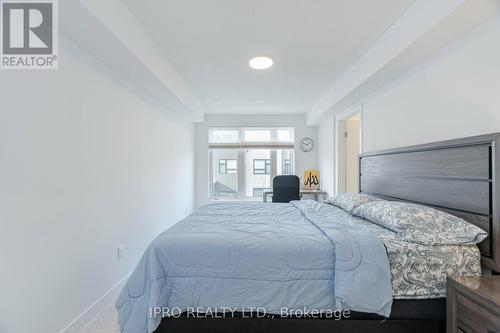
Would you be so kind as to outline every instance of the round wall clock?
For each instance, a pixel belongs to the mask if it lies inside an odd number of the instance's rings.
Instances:
[[[300,143],[300,149],[304,152],[308,152],[312,151],[314,146],[314,142],[311,138],[307,137],[306,137],[302,139]]]

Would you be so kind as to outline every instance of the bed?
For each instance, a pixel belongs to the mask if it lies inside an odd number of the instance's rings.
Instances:
[[[431,206],[461,217],[487,231],[490,236],[478,247],[469,245],[438,247],[401,243],[387,230],[330,205],[305,201],[286,204],[220,204],[203,207],[161,235],[151,244],[117,301],[120,323],[124,332],[218,332],[222,331],[254,332],[259,331],[288,332],[317,331],[349,332],[353,330],[371,332],[444,332],[445,275],[472,275],[481,273],[480,262],[493,271],[500,271],[498,248],[499,225],[496,198],[500,193],[495,177],[500,164],[496,150],[500,134],[481,136],[360,155],[360,192],[385,199],[410,202]],[[325,310],[346,307],[352,310],[349,319],[333,320]],[[324,309],[312,319],[297,312],[282,314],[283,304],[288,309]],[[213,309],[223,309],[231,316],[202,316]],[[151,314],[153,308],[168,309],[169,313]]]

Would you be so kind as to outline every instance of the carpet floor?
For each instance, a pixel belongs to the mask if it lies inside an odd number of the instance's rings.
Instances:
[[[117,313],[113,302],[109,305],[95,318],[80,332],[82,333],[119,333],[120,331],[117,318]]]

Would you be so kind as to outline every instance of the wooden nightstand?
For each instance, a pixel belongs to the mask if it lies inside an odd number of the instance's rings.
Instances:
[[[487,333],[500,332],[500,276],[475,276],[473,277],[448,277],[447,282],[447,333]]]

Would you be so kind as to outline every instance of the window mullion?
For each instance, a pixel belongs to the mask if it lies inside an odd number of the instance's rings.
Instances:
[[[214,198],[214,173],[213,168],[214,170],[213,161],[213,149],[209,149],[209,157],[208,155],[209,163],[209,174],[211,178],[209,186],[209,198]]]
[[[238,196],[241,198],[247,197],[246,196],[246,150],[242,149],[238,149],[238,173]]]
[[[271,160],[271,169],[270,182],[270,186],[272,190],[272,181],[277,174],[277,151],[276,149],[272,149],[270,152]]]

